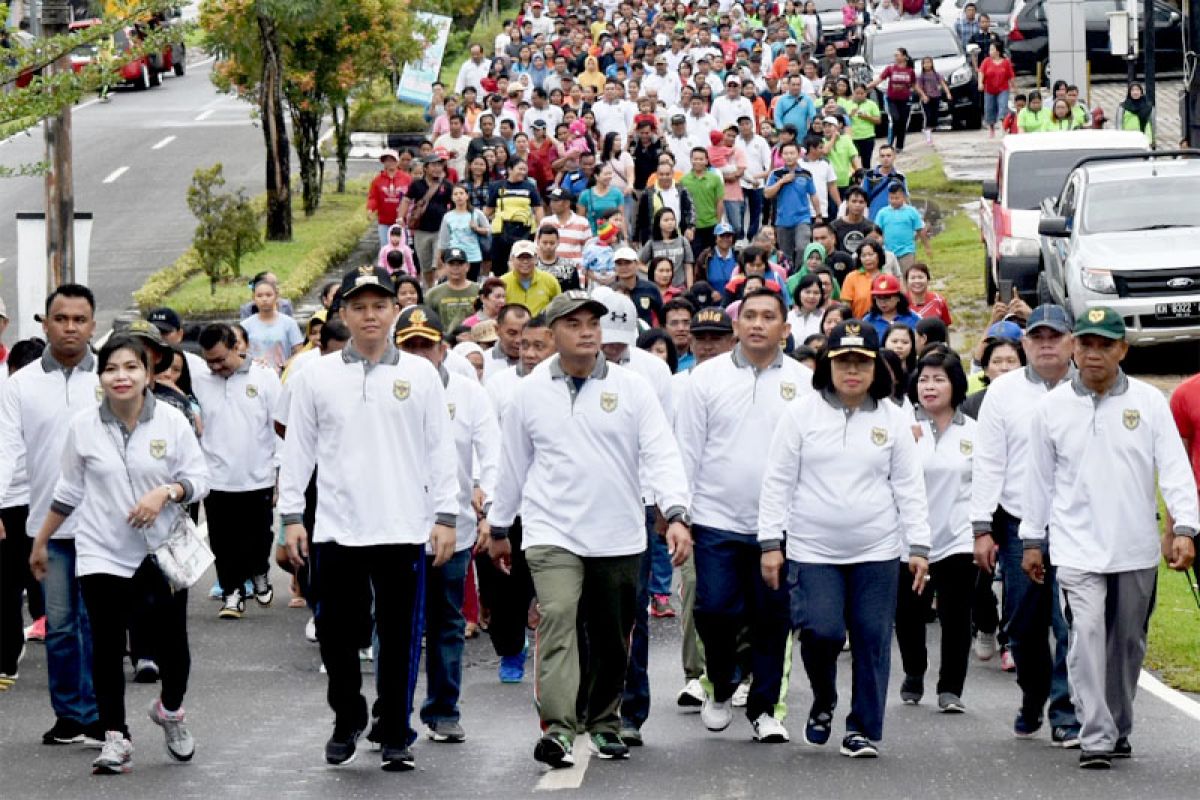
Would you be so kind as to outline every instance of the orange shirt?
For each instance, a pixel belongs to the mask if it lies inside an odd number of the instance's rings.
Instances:
[[[840,295],[841,301],[850,305],[855,318],[862,319],[870,312],[872,304],[871,285],[875,277],[879,275],[879,270],[869,276],[862,268],[849,273],[842,285]]]

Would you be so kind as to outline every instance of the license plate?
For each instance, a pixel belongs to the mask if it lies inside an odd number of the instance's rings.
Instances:
[[[1172,302],[1170,303],[1159,303],[1155,305],[1155,316],[1159,318],[1177,319],[1186,318],[1195,318],[1200,317],[1200,303],[1194,302]]]

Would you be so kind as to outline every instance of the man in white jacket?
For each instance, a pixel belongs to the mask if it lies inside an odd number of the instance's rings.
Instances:
[[[1134,695],[1146,648],[1146,632],[1155,594],[1159,548],[1156,487],[1160,491],[1175,524],[1164,552],[1172,569],[1186,570],[1195,558],[1194,537],[1200,529],[1200,512],[1189,463],[1166,400],[1156,387],[1126,376],[1119,366],[1128,350],[1123,319],[1111,308],[1095,307],[1082,314],[1073,331],[1077,376],[1045,395],[1033,410],[1029,451],[1025,465],[1027,505],[1019,531],[1025,549],[1022,568],[1034,583],[1046,580],[1042,546],[1047,538],[1070,629],[1067,659],[1072,696],[1081,725],[1081,768],[1107,769],[1113,758],[1130,758]]]
[[[691,542],[687,512],[689,497],[678,452],[665,413],[647,382],[633,371],[608,363],[601,353],[601,318],[608,309],[583,291],[573,290],[558,295],[544,311],[558,353],[520,382],[502,419],[502,455],[495,500],[489,513],[492,559],[504,568],[512,557],[507,532],[518,512],[522,516],[525,552],[543,615],[537,629],[536,664],[538,709],[544,734],[535,747],[534,758],[554,768],[571,766],[575,733],[587,730],[590,744],[601,759],[626,759],[629,750],[619,737],[621,699],[633,621],[638,568],[646,545],[642,499],[643,476],[669,523],[666,538],[676,566],[689,556]],[[581,666],[577,623],[587,638],[586,663]]]

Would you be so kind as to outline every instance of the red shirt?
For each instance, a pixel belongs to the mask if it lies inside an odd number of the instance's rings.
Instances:
[[[386,171],[381,171],[371,183],[367,201],[367,210],[375,212],[378,216],[378,222],[382,225],[394,225],[397,221],[398,211],[401,201],[405,195],[412,180],[411,176],[398,170],[394,176],[389,177]]]
[[[1011,81],[1015,77],[1012,62],[1005,57],[997,64],[990,58],[985,58],[979,67],[983,79],[984,93],[992,95],[997,95],[1008,90]]]
[[[909,294],[910,310],[921,318],[939,318],[949,327],[952,323],[951,316],[947,304],[942,296],[932,291],[927,291],[925,295],[925,301],[922,305],[915,303]]]
[[[886,79],[888,83],[886,94],[888,100],[904,102],[911,99],[912,89],[916,81],[916,72],[910,67],[900,67],[893,64],[885,68],[880,76],[880,80]]]
[[[1197,485],[1200,486],[1200,375],[1195,375],[1181,383],[1172,393],[1169,404],[1178,430],[1189,450],[1189,456]]]
[[[539,190],[544,192],[553,181],[555,173],[552,165],[557,152],[552,139],[546,138],[541,146],[531,140],[529,156],[527,160],[529,171],[529,177],[535,181]]]

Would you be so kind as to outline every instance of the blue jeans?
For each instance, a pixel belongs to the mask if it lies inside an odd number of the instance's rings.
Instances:
[[[698,632],[705,648],[707,673],[713,686],[713,698],[721,703],[731,697],[739,682],[738,641],[743,629],[749,629],[752,682],[746,708],[747,717],[752,720],[763,714],[773,714],[781,692],[785,656],[790,629],[787,591],[785,587],[771,589],[763,581],[761,575],[761,550],[754,536],[698,525],[693,526],[695,567],[697,575],[695,617]]]
[[[651,560],[651,571],[650,582],[648,591],[650,595],[670,595],[674,568],[665,538],[654,533],[649,539],[648,548]]]
[[[747,228],[746,239],[752,242],[761,228],[764,197],[762,189],[749,189],[743,188],[743,192],[746,199],[747,217]]]
[[[76,574],[75,544],[73,539],[51,539],[48,544],[48,570],[43,582],[46,606],[46,647],[48,679],[52,707],[57,718],[71,720],[87,725],[99,719],[92,679],[92,634]]]
[[[1021,714],[1028,723],[1041,722],[1045,705],[1049,699],[1049,720],[1052,727],[1078,725],[1069,689],[1066,663],[1068,640],[1068,627],[1062,612],[1054,567],[1050,564],[1048,552],[1042,551],[1047,565],[1045,582],[1040,585],[1033,583],[1021,568],[1023,549],[1018,533],[1020,521],[1000,509],[994,517],[994,537],[999,545],[1004,587],[1004,611],[1010,650],[1017,667],[1017,680],[1022,692]],[[1055,644],[1054,653],[1049,650],[1048,628],[1053,633]]]
[[[380,246],[381,249],[389,244],[389,233],[393,225],[377,224],[377,230]]]
[[[466,575],[472,551],[468,548],[457,553],[440,568],[432,567],[432,557],[426,556],[425,611],[426,672],[427,682],[426,698],[420,710],[420,719],[429,726],[441,721],[458,721],[460,717],[458,706],[462,680],[462,661],[465,638],[465,619],[461,610],[464,596]]]
[[[851,639],[852,683],[851,709],[846,721],[846,733],[859,733],[874,741],[882,739],[890,664],[892,631],[895,615],[899,569],[897,559],[884,561],[837,564],[788,562],[788,582],[791,598],[792,626],[800,629],[801,655],[814,697],[813,713],[830,712],[837,706],[836,676],[838,659],[848,631]]]
[[[744,220],[746,205],[744,201],[723,201],[723,204],[726,220],[732,228],[736,238],[740,238],[744,229]]]
[[[634,605],[634,621],[629,646],[629,655],[620,710],[622,728],[640,729],[648,717],[650,706],[650,686],[648,674],[648,636],[650,587],[652,580],[655,540],[662,540],[655,530],[655,508],[648,505],[645,509],[645,524],[647,536],[647,547],[638,566]]]
[[[1005,90],[996,95],[984,93],[983,98],[985,124],[989,126],[1000,124],[1006,115],[1008,110],[1008,106],[1009,92]]]

